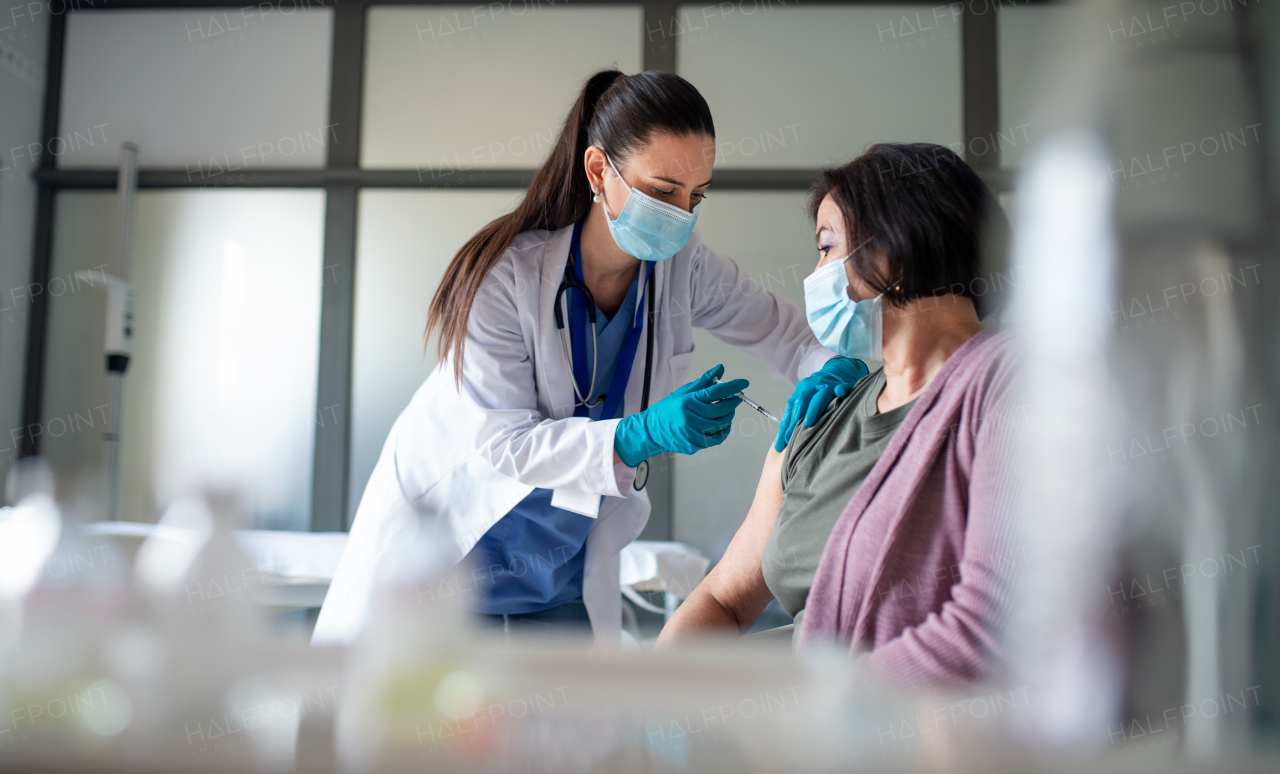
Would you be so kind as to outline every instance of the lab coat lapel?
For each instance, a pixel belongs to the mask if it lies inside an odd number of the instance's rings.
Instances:
[[[571,366],[565,357],[554,315],[556,297],[567,264],[573,228],[569,226],[558,231],[547,241],[538,268],[540,278],[530,278],[530,287],[534,286],[535,279],[540,279],[539,286],[537,335],[538,347],[535,357],[536,369],[540,377],[539,389],[545,397],[545,404],[552,419],[564,419],[573,415],[575,400],[573,389]]]
[[[644,376],[649,365],[646,360],[648,331],[646,327],[642,327],[634,358],[631,375],[626,388],[624,402],[624,416],[640,412],[643,393]],[[665,376],[657,364],[666,362],[660,353],[663,345],[661,333],[662,326],[659,322],[654,331],[654,364],[650,378],[650,406],[666,395],[664,388],[666,384]],[[655,314],[660,321],[664,300],[663,291],[669,260],[653,263],[654,279],[654,294]],[[646,294],[640,314],[642,326],[647,326],[649,302],[646,289],[642,288]],[[642,280],[649,270],[648,265],[642,262],[640,269]],[[636,294],[639,301],[640,294]]]

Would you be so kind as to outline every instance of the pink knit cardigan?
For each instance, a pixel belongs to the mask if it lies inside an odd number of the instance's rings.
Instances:
[[[1012,466],[1018,414],[1011,335],[995,328],[983,331],[961,346],[949,359],[913,407],[873,469],[840,516],[828,540],[805,607],[799,639],[802,648],[820,640],[847,643],[853,653],[890,682],[906,687],[959,688],[996,677],[1002,662],[1001,636],[1009,607],[1010,585],[1021,554],[1014,526],[1018,482]]]

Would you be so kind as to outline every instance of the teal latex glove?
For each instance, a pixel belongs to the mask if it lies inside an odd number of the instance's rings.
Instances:
[[[854,385],[870,372],[863,361],[844,357],[836,357],[827,361],[821,369],[800,381],[787,403],[780,421],[774,447],[779,453],[785,449],[796,426],[803,417],[805,427],[812,427],[818,420],[836,397],[843,397],[851,393]]]
[[[723,365],[717,365],[696,379],[680,387],[645,411],[625,417],[619,422],[615,434],[614,448],[620,459],[629,467],[635,467],[645,459],[664,451],[689,454],[720,444],[728,437],[735,410],[742,400],[734,395],[750,386],[748,380],[738,379],[716,384],[724,371]]]

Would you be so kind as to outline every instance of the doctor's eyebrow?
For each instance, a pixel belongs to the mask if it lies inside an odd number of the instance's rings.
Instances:
[[[654,179],[668,183],[680,188],[684,187],[683,183],[677,180],[662,176],[654,176]],[[695,187],[704,187],[710,185],[713,179],[708,179],[707,181]]]

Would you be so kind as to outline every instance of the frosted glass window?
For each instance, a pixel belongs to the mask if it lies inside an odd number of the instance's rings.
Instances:
[[[524,192],[516,190],[486,191],[396,191],[375,189],[360,192],[352,382],[353,396],[349,520],[354,513],[392,424],[436,364],[434,341],[425,351],[423,335],[427,310],[444,270],[458,249],[485,224],[514,207]]]
[[[1041,4],[1001,7],[998,17],[999,95],[1001,136],[999,140],[1001,166],[1014,167],[1020,162],[1032,141],[1037,138],[1039,106],[1054,95],[1051,79],[1056,75],[1048,67],[1059,58],[1064,40],[1080,39],[1069,31],[1074,23],[1072,15],[1079,12],[1069,4]]]
[[[693,83],[708,100],[716,124],[718,147],[717,164],[722,168],[776,168],[826,166],[850,160],[875,141],[930,142],[962,148],[960,29],[948,5],[927,5],[787,7],[764,4],[678,5],[677,17],[662,32],[675,42],[678,72]]]
[[[807,196],[804,192],[712,192],[701,211],[698,223],[702,239],[711,248],[734,259],[757,283],[799,306],[803,306],[803,280],[818,262],[812,225],[804,209]],[[736,412],[734,426],[728,439],[717,448],[689,456],[673,456],[673,537],[718,557],[745,517],[753,497],[760,470],[777,425],[745,407]],[[746,377],[752,384],[747,394],[779,417],[793,386],[773,379],[767,368],[702,330],[694,329],[695,355],[689,378],[723,362],[727,377]]]
[[[639,5],[551,7],[547,4],[497,4],[372,8],[368,16],[362,134],[362,166],[375,168],[418,167],[446,173],[475,168],[534,168],[542,163],[587,76],[601,69],[616,68],[628,73],[641,69],[642,10]]]
[[[147,191],[138,195],[131,279],[136,289],[134,351],[124,383],[121,429],[119,518],[151,522],[172,499],[210,482],[236,487],[255,526],[307,530],[309,521],[315,429],[325,418],[316,408],[324,198],[322,191]],[[63,477],[96,488],[104,480],[106,451],[102,436],[111,409],[113,384],[104,372],[103,343],[105,292],[76,277],[76,271],[120,272],[102,246],[115,244],[115,193],[66,191],[57,197],[45,380],[42,451]]]
[[[246,3],[244,8],[126,11],[72,11],[67,24],[60,135],[50,148],[60,167],[116,166],[121,141],[139,144],[141,166],[189,169],[193,182],[217,183],[245,167],[323,167],[328,141],[345,129],[328,125],[332,9],[296,10],[280,5]]]

